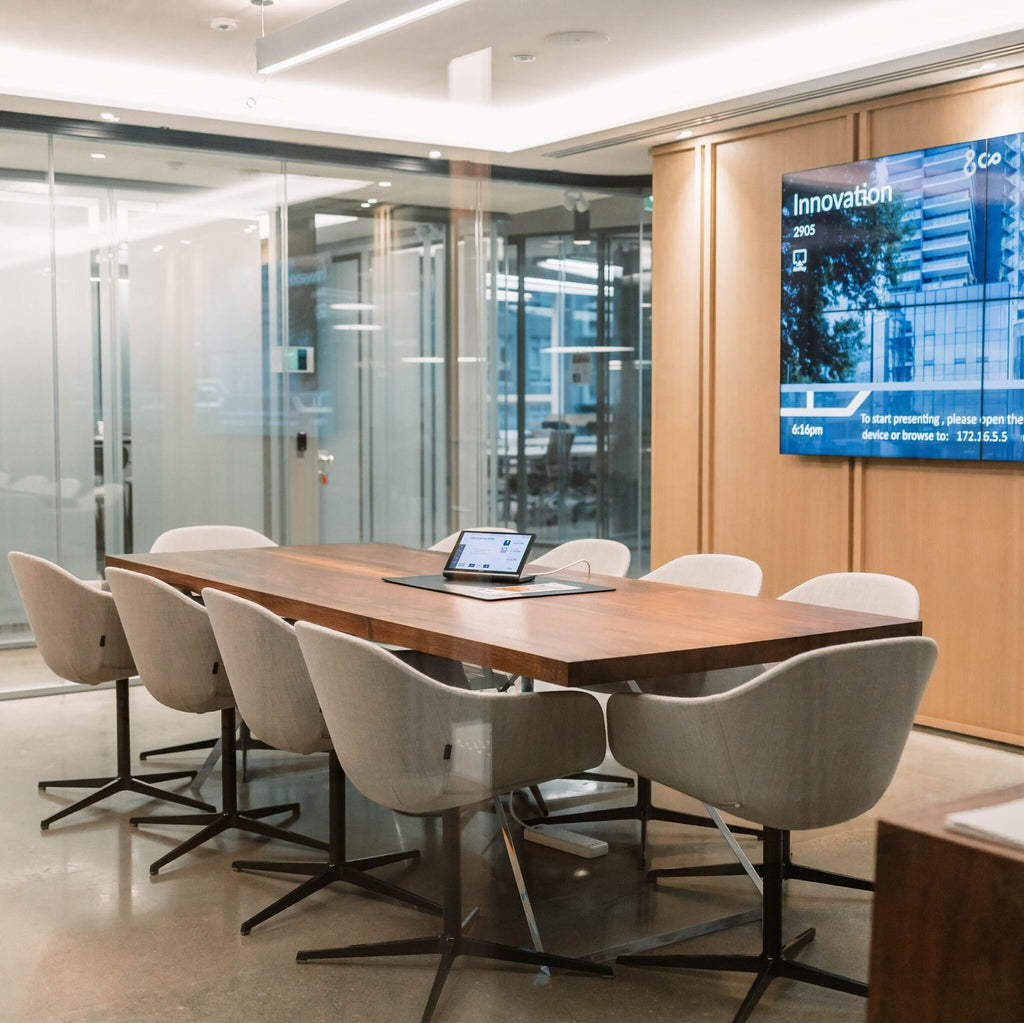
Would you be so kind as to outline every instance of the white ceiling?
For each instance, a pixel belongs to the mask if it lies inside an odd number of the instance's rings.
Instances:
[[[1024,7],[1019,0],[659,0],[472,0],[437,15],[276,76],[256,74],[254,46],[261,32],[261,10],[246,0],[0,0],[0,107],[91,118],[114,108],[125,122],[419,154],[436,147],[447,156],[489,154],[495,162],[594,173],[644,173],[650,170],[648,146],[674,138],[680,124],[768,97],[806,109],[805,92],[835,85],[827,99],[888,91],[979,72],[970,59],[1007,43],[1024,44]],[[492,47],[492,99],[488,105],[449,102],[446,67],[453,57]],[[262,10],[268,35],[336,4],[336,0],[278,0]],[[608,41],[569,47],[547,39],[551,33],[582,30],[601,33]],[[237,31],[214,32],[209,21],[222,16],[238,21]],[[958,57],[960,65],[918,72],[939,57]],[[864,81],[879,71],[899,73],[896,84]],[[596,144],[594,151],[555,157],[552,152]],[[614,145],[605,144],[633,131],[643,137]],[[1024,61],[1024,54],[1002,58],[1000,68]],[[514,63],[518,53],[534,54],[533,63]],[[760,110],[745,117],[780,116]]]

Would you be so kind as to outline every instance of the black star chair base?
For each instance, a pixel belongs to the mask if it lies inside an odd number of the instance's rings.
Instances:
[[[271,872],[309,876],[308,880],[243,922],[240,929],[243,935],[249,934],[252,928],[334,883],[347,883],[375,894],[392,898],[429,912],[440,913],[442,908],[432,900],[374,877],[365,871],[404,861],[419,861],[420,851],[415,849],[353,859],[345,858],[345,776],[333,751],[329,755],[329,812],[330,818],[329,853],[327,861],[308,862],[241,860],[233,862],[234,870]]]
[[[47,560],[16,551],[7,555],[40,653],[48,668],[61,678],[84,685],[115,681],[116,721],[116,774],[97,777],[43,780],[38,783],[39,790],[54,788],[93,788],[97,790],[39,822],[43,831],[54,823],[118,793],[126,791],[199,809],[214,809],[206,802],[156,787],[154,783],[195,778],[194,770],[132,775],[130,765],[129,677],[137,673],[112,596],[100,582],[83,581]]]
[[[781,831],[780,870],[784,881],[797,880],[869,892],[874,891],[874,884],[870,879],[815,868],[793,862],[791,856],[791,832]],[[648,878],[655,880],[661,878],[682,877],[733,876],[744,874],[745,870],[741,864],[733,862],[707,865],[650,869],[647,873]],[[767,868],[765,863],[753,865],[755,870],[763,877]]]
[[[325,842],[264,823],[262,818],[281,813],[298,813],[298,803],[239,809],[237,791],[235,702],[205,607],[201,603],[164,582],[141,573],[112,568],[108,572],[109,583],[144,685],[159,702],[176,710],[195,713],[221,712],[222,802],[219,812],[131,817],[133,827],[143,824],[199,826],[201,830],[150,865],[150,873],[155,875],[168,864],[226,831],[234,830],[326,850]]]
[[[786,831],[828,827],[859,816],[877,803],[892,780],[938,652],[934,641],[919,637],[904,637],[841,645],[802,654],[723,694],[692,699],[641,694],[614,694],[608,705],[609,736],[614,756],[622,763],[669,786],[764,826],[762,949],[759,955],[630,955],[617,958],[622,965],[754,973],[754,981],[733,1022],[747,1021],[772,979],[782,977],[865,997],[867,984],[801,963],[793,958],[815,937],[813,928],[786,942],[782,937],[783,856]]]
[[[195,771],[163,772],[133,775],[130,769],[129,679],[124,678],[115,680],[117,763],[117,774],[113,776],[89,778],[39,781],[38,786],[40,790],[65,787],[79,788],[100,786],[94,792],[41,821],[40,828],[47,831],[52,823],[120,792],[130,792],[200,810],[214,810],[213,805],[191,797],[159,788],[153,783],[185,779],[191,781],[196,775]]]
[[[441,933],[409,939],[299,951],[297,961],[437,955],[441,956],[422,1017],[422,1023],[432,1019],[454,959],[465,956],[574,971],[605,978],[612,974],[608,966],[465,935],[462,921],[460,808],[489,800],[498,795],[596,766],[605,756],[605,736],[600,706],[590,694],[570,691],[509,697],[495,692],[468,692],[439,683],[368,642],[300,621],[295,627],[323,715],[342,764],[353,783],[366,797],[398,810],[416,813],[443,812],[443,913]]]
[[[764,828],[764,865],[761,872],[764,879],[762,930],[762,951],[756,955],[653,955],[619,956],[616,961],[622,965],[752,973],[756,976],[732,1022],[737,1023],[747,1020],[770,983],[774,978],[786,978],[859,996],[866,997],[868,989],[866,983],[795,961],[794,957],[815,937],[815,928],[809,928],[787,942],[783,941],[782,900],[783,875],[782,850],[784,833],[775,829]]]
[[[301,862],[282,860],[238,860],[233,865],[236,870],[252,870],[308,876],[307,880],[241,924],[241,934],[330,885],[341,882],[439,914],[441,908],[429,899],[372,876],[367,871],[398,862],[419,859],[419,850],[403,850],[352,860],[346,859],[345,793],[347,780],[333,747],[292,625],[251,601],[207,587],[202,595],[240,710],[260,734],[270,739],[274,747],[298,754],[329,752],[329,844],[327,861]]]
[[[213,812],[175,815],[132,816],[129,823],[134,827],[141,825],[200,825],[200,830],[150,865],[149,872],[154,876],[165,866],[223,833],[232,830],[324,850],[329,847],[324,842],[292,831],[265,823],[262,818],[278,814],[298,814],[301,804],[291,803],[240,809],[237,800],[237,776],[235,736],[236,730],[234,708],[221,709],[222,733],[222,810]]]
[[[415,938],[313,950],[300,950],[296,956],[297,962],[302,963],[318,960],[439,955],[440,959],[420,1023],[427,1023],[432,1017],[452,966],[457,957],[466,956],[539,967],[553,968],[603,977],[612,977],[612,970],[608,966],[468,936],[463,931],[463,920],[460,861],[461,855],[461,812],[456,808],[443,811],[443,913],[441,933]]]

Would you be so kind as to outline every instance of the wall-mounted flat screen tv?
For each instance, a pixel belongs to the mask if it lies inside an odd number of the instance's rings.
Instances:
[[[780,452],[796,454],[1024,461],[1024,132],[783,175],[782,228]]]

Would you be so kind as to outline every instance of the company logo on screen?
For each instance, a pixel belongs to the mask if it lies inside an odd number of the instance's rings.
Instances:
[[[968,149],[965,155],[965,164],[962,172],[967,176],[973,176],[979,168],[983,170],[991,166],[997,166],[1001,161],[1001,154],[997,151],[993,153],[983,153],[979,156],[976,155],[973,149]]]
[[[780,452],[793,454],[1024,461],[1024,131],[1018,133],[787,174],[782,178],[780,374]]]

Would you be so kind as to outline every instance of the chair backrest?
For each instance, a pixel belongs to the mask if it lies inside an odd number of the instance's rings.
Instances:
[[[783,594],[778,599],[909,619],[918,619],[920,612],[920,601],[918,591],[910,582],[891,575],[856,572],[843,572],[820,575],[812,578]]]
[[[613,694],[608,705],[609,737],[614,758],[640,774],[747,819],[774,828],[790,830],[825,827],[848,820],[870,809],[884,793],[894,774],[937,655],[937,646],[930,638],[902,637],[828,647],[793,657],[743,685],[722,694],[690,699],[639,694]]]
[[[199,602],[164,582],[144,574],[123,569],[109,568],[107,576],[142,682],[156,700],[176,710],[200,713],[234,706],[230,685],[205,608]]]
[[[554,480],[558,478],[560,473],[568,473],[571,452],[576,435],[572,431],[553,430],[549,435],[545,458],[545,468],[549,480]]]
[[[132,677],[136,670],[113,597],[102,588],[102,582],[83,581],[52,562],[32,555],[11,551],[8,557],[40,654],[48,668],[61,678],[86,685]]]
[[[509,696],[494,692],[470,692],[436,682],[373,643],[300,621],[295,630],[340,763],[355,786],[369,798],[400,811],[424,813],[474,803],[504,792],[580,771],[601,763],[605,750],[603,718],[599,704],[589,694],[577,691]]]
[[[760,594],[763,578],[762,568],[755,562],[742,556],[712,553],[703,553],[680,556],[641,577],[645,580],[683,586],[715,590],[755,596]]]
[[[427,548],[428,550],[447,553],[451,553],[457,540],[463,530],[458,530]],[[515,532],[515,530],[503,527],[482,526],[464,527],[471,530],[501,533],[508,533]]]
[[[164,553],[184,551],[271,547],[278,546],[275,542],[257,531],[244,526],[230,525],[197,525],[176,528],[166,531],[158,536],[150,548],[150,553]]]
[[[606,539],[586,538],[568,541],[530,562],[536,568],[554,568],[568,565],[574,561],[585,560],[589,563],[592,572],[603,575],[624,577],[628,571],[631,557],[629,548],[617,541]]]
[[[204,588],[202,596],[241,716],[254,735],[276,748],[302,754],[327,751],[331,748],[330,738],[293,627],[281,618],[254,602],[211,588]]]

